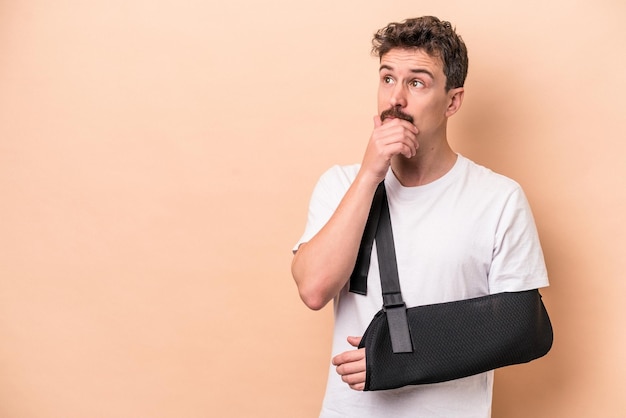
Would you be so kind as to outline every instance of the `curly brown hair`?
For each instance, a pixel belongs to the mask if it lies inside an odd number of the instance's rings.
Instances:
[[[443,66],[443,71],[446,77],[446,90],[463,86],[467,75],[468,67],[468,60],[467,49],[462,39],[455,31],[450,22],[443,21],[433,16],[423,16],[423,17],[408,19],[402,22],[391,23],[374,34],[372,53],[380,58],[394,48],[408,49],[415,48],[422,50],[431,56],[441,58]]]

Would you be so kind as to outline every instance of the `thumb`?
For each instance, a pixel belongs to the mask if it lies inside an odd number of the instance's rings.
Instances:
[[[376,114],[373,119],[374,121],[374,127],[377,128],[381,126],[382,126],[382,121],[380,117],[380,115]]]
[[[349,336],[347,339],[348,342],[354,347],[358,347],[362,339],[362,337]]]

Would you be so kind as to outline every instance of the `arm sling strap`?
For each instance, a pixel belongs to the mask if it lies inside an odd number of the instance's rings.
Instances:
[[[366,348],[366,391],[391,389],[411,385],[443,382],[473,375],[509,365],[525,363],[543,356],[550,350],[553,340],[552,326],[538,289],[516,292],[505,292],[457,301],[419,306],[407,308],[402,298],[396,261],[392,229],[384,182],[376,190],[362,239],[355,267],[350,279],[350,292],[366,295],[367,289],[367,277],[374,238],[376,242],[383,298],[383,307],[374,317],[365,332],[358,348]]]

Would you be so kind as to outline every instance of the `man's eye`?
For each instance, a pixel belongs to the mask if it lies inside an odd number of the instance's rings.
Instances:
[[[423,87],[424,84],[421,81],[417,80],[413,80],[408,84],[413,88],[418,88]]]
[[[388,76],[384,76],[383,78],[383,82],[386,84],[392,84],[393,82],[393,81],[392,77]]]

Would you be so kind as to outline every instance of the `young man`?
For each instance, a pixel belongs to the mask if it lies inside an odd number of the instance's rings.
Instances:
[[[388,196],[401,288],[407,307],[466,299],[499,292],[535,289],[548,285],[546,269],[531,211],[519,184],[476,164],[452,151],[447,139],[447,120],[461,108],[468,62],[466,47],[449,23],[433,17],[422,17],[391,24],[375,33],[372,50],[380,58],[378,100],[378,115],[374,117],[374,128],[360,165],[333,167],[320,178],[312,196],[306,230],[294,249],[292,272],[302,300],[309,308],[318,310],[334,299],[335,319],[332,362],[321,417],[459,417],[486,418],[490,416],[493,379],[493,371],[443,383],[413,386],[378,392],[362,392],[365,380],[365,349],[357,349],[361,336],[382,304],[376,249],[372,251],[367,296],[349,292],[348,286],[374,193],[379,183],[384,180]]]

